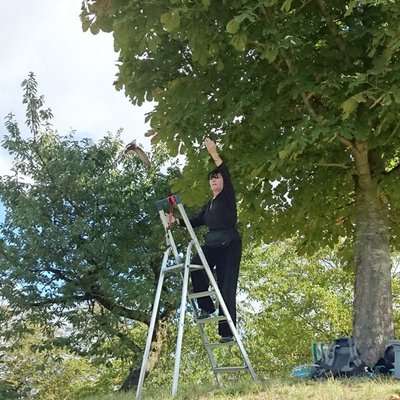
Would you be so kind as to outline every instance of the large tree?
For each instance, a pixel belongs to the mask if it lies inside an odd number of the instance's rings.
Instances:
[[[7,135],[3,139],[3,147],[13,156],[13,166],[10,174],[0,178],[0,198],[5,208],[5,219],[0,224],[0,298],[5,306],[0,308],[0,333],[5,339],[18,337],[30,332],[32,327],[42,327],[44,336],[51,339],[49,345],[65,346],[79,354],[92,354],[105,360],[116,359],[124,360],[134,367],[123,388],[133,385],[139,373],[146,327],[149,323],[155,288],[157,284],[165,242],[163,229],[154,202],[170,193],[167,179],[180,171],[173,166],[160,172],[165,156],[154,155],[152,168],[148,172],[138,157],[130,156],[121,157],[122,142],[117,136],[108,135],[97,143],[88,139],[77,140],[74,133],[61,137],[51,124],[51,111],[44,108],[44,99],[37,94],[37,85],[34,75],[30,74],[23,84],[28,135],[22,133],[12,114],[6,118]],[[176,280],[171,276],[166,282],[151,354],[151,368],[157,360],[166,331],[163,327],[176,309]]]
[[[390,248],[396,246],[399,224],[399,133],[400,76],[399,71],[400,3],[389,0],[297,0],[131,0],[84,0],[81,15],[83,27],[95,34],[100,30],[113,33],[115,50],[119,52],[119,71],[115,85],[137,105],[148,99],[156,101],[155,109],[149,116],[154,142],[164,141],[173,155],[179,151],[187,155],[186,180],[180,188],[187,202],[201,201],[201,196],[189,199],[194,186],[186,183],[199,181],[198,145],[206,132],[212,132],[223,145],[243,201],[242,222],[257,221],[249,233],[270,240],[300,234],[299,249],[312,252],[322,245],[333,245],[343,236],[349,249],[354,245],[353,260],[356,272],[353,331],[360,344],[363,356],[372,365],[394,335],[390,275]]]

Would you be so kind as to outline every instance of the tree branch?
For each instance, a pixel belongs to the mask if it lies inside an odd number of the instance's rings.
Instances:
[[[111,312],[119,316],[138,321],[142,322],[148,325],[150,321],[149,315],[147,313],[137,310],[133,310],[117,304],[104,296],[97,290],[97,292],[87,292],[83,295],[76,295],[68,297],[42,299],[44,300],[31,303],[29,304],[33,307],[40,307],[50,305],[56,305],[65,304],[71,301],[80,302],[92,300],[95,300],[106,309]]]
[[[123,317],[133,320],[139,321],[149,325],[150,321],[149,315],[147,313],[137,310],[133,310],[117,304],[110,299],[106,297],[97,289],[90,293],[89,294],[93,297],[91,298],[95,300],[105,308],[111,312]]]
[[[301,96],[304,103],[308,111],[312,117],[316,120],[320,120],[321,118],[316,112],[313,107],[308,97],[305,92],[301,91]],[[290,75],[293,75],[293,70],[291,61],[287,58],[285,58],[285,61],[287,65],[289,72]]]
[[[315,111],[309,100],[308,96],[303,92],[301,92],[301,96],[303,100],[304,104],[305,104],[307,109],[314,119],[319,120],[320,118],[316,112]]]
[[[351,167],[347,165],[343,164],[331,163],[317,163],[316,166],[327,167],[336,167],[341,168],[347,170],[351,169]]]
[[[116,335],[122,342],[128,343],[129,347],[133,351],[137,353],[141,353],[143,350],[135,341],[131,340],[129,336],[121,332],[117,332]]]
[[[396,126],[393,130],[393,131],[389,137],[388,139],[389,141],[392,137],[392,135],[393,137],[400,126],[400,121],[399,121]]]
[[[29,304],[33,307],[40,307],[50,305],[57,305],[64,304],[71,300],[82,302],[83,301],[91,300],[92,296],[88,293],[84,293],[86,294],[80,296],[76,295],[77,296],[71,296],[69,299],[68,297],[56,298],[50,299],[52,298],[50,298],[35,302]]]
[[[345,138],[341,136],[338,136],[338,139],[340,143],[341,143],[347,148],[351,150],[354,150],[355,148],[355,146],[353,142],[352,141]]]
[[[316,0],[327,23],[329,29],[340,51],[344,58],[345,63],[348,68],[352,67],[352,62],[348,54],[345,43],[341,37],[339,33],[338,28],[327,8],[324,0]]]
[[[49,267],[48,266],[45,270],[46,272],[50,272],[53,273],[56,278],[64,280],[64,281],[69,283],[73,282],[73,280],[69,278],[61,271],[57,269]]]

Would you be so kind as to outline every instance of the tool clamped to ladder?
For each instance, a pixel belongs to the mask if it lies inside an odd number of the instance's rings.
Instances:
[[[137,389],[136,396],[137,400],[141,397],[146,369],[148,362],[151,344],[165,275],[172,272],[181,272],[183,279],[178,330],[172,388],[172,397],[177,394],[184,325],[186,302],[189,301],[193,311],[195,321],[200,333],[201,339],[210,361],[212,370],[218,384],[222,384],[221,373],[247,371],[253,380],[257,382],[257,377],[221,294],[212,272],[189,220],[179,195],[173,195],[156,202],[157,208],[166,233],[167,248],[164,254],[153,307]],[[191,238],[187,248],[185,260],[183,261],[177,249],[172,233],[171,226],[163,210],[171,211],[175,205],[178,209]],[[205,332],[204,323],[226,321],[230,327],[234,340],[226,343],[209,343]],[[244,365],[234,366],[218,366],[212,350],[222,346],[237,346],[240,351]],[[214,295],[224,315],[200,319],[198,309],[194,303],[195,299]],[[204,292],[190,293],[188,289],[190,271],[204,269],[208,277],[212,290]],[[195,265],[191,264],[193,245],[199,256],[202,265]],[[169,262],[172,255],[175,263]]]

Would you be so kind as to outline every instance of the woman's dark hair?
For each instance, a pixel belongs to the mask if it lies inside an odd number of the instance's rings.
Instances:
[[[217,169],[219,168],[217,168],[213,170],[208,173],[208,180],[212,179],[213,177],[218,176],[216,175],[220,173],[221,172]]]

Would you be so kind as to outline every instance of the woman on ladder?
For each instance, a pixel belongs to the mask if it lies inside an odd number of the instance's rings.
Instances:
[[[215,267],[218,286],[233,322],[236,326],[236,294],[242,250],[242,244],[240,236],[236,228],[237,218],[236,198],[229,171],[218,153],[216,143],[207,137],[204,142],[206,148],[215,163],[216,168],[208,174],[209,185],[212,192],[212,198],[202,208],[199,214],[189,219],[194,228],[203,225],[208,226],[208,231],[205,237],[205,243],[202,249],[212,271]],[[209,286],[209,280],[204,270],[198,270],[191,273],[193,288],[195,292],[207,291]],[[202,319],[210,317],[215,311],[215,305],[210,297],[202,297],[197,300],[200,310],[198,318]],[[221,337],[219,341],[225,343],[233,340],[231,329],[226,321],[220,321],[218,330]],[[200,257],[196,254],[192,260],[191,264],[201,264]],[[176,218],[169,213],[168,217],[171,223],[176,223]],[[218,315],[224,315],[221,307]]]

